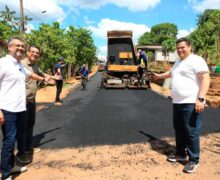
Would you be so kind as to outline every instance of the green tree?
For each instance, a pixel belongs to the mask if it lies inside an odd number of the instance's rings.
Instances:
[[[38,62],[42,70],[53,72],[53,67],[56,62],[58,57],[63,57],[67,63],[66,70],[67,79],[76,71],[76,67],[84,63],[89,65],[89,68],[93,64],[95,60],[95,56],[96,48],[92,39],[90,31],[82,28],[75,28],[72,26],[69,27],[68,30],[61,29],[58,22],[55,22],[51,25],[45,24],[41,24],[38,30],[33,30],[30,34],[26,34],[26,39],[28,44],[35,44],[41,47],[42,51],[41,56],[41,61]]]
[[[5,9],[6,10],[1,11],[0,14],[0,21],[4,24],[8,25],[10,27],[14,30],[18,30],[19,23],[18,19],[15,15],[15,11],[10,11],[10,10],[6,4]]]
[[[216,64],[220,64],[219,60],[220,56],[220,52],[219,48],[220,44],[220,10],[206,10],[203,14],[199,15],[198,23],[198,27],[197,28],[194,32],[190,34],[190,39],[191,39],[193,43],[194,51],[195,51],[202,56],[207,60],[208,60],[212,63]]]
[[[166,61],[169,51],[175,51],[175,49],[176,43],[175,45],[176,39],[172,38],[168,39],[166,39],[166,40],[162,42],[162,46],[165,52],[165,61]]]
[[[25,27],[28,23],[28,22],[33,20],[34,19],[27,17],[29,16],[23,16],[25,17],[21,20],[24,21],[24,25]],[[19,21],[20,21],[20,18],[15,18]],[[20,30],[20,27],[19,28]],[[25,29],[26,31],[26,28]]]
[[[74,37],[75,39],[75,34],[76,30],[73,26],[69,26],[69,28],[66,32],[66,37],[65,35],[66,42],[66,46],[67,46],[65,50],[64,49],[64,53],[67,59],[68,64],[67,69],[67,78],[71,77],[74,73],[76,70],[76,61],[75,48],[76,50],[75,42]]]
[[[16,34],[16,32],[12,30],[13,29],[9,26],[1,22],[0,23],[0,57],[4,56],[7,52],[6,43],[9,38],[15,34]]]
[[[60,29],[59,22],[55,22],[51,25],[45,24],[41,24],[39,28],[39,30],[32,30],[31,34],[26,34],[26,38],[27,44],[35,44],[41,47],[42,50],[41,57],[42,60],[39,63],[40,66],[42,70],[46,71],[50,69],[51,72],[53,72],[53,67],[56,62],[58,57],[61,57],[66,58],[64,49],[66,48],[66,40],[64,36],[64,30]]]
[[[144,34],[139,37],[138,41],[138,45],[143,45],[152,44],[154,41],[150,32],[145,32]]]
[[[81,28],[78,28],[76,31],[76,44],[75,42],[76,47],[75,51],[77,62],[77,64],[81,65],[84,64],[88,64],[88,65],[90,69],[92,65],[95,61],[96,52],[96,48],[94,44],[94,42],[91,36],[92,32],[89,30]]]
[[[172,38],[176,39],[177,33],[177,26],[175,24],[169,23],[163,23],[156,25],[151,28],[151,35],[152,35],[154,39],[154,43],[157,44],[162,44],[163,42],[164,41],[168,39]]]
[[[33,44],[37,45],[42,48],[41,55],[41,61],[39,61],[39,65],[42,70],[49,73],[53,71],[53,67],[59,57],[63,57],[67,64],[66,69],[67,73],[67,77],[70,77],[73,73],[80,65],[84,64],[88,64],[89,68],[93,65],[96,60],[96,48],[93,40],[91,36],[92,32],[86,29],[80,28],[75,28],[71,26],[66,30],[60,28],[60,25],[57,21],[51,24],[53,25],[45,24],[40,24],[39,30],[32,30],[31,33],[24,35],[27,45]],[[9,37],[15,34],[19,33],[17,25],[19,25],[20,19],[14,16],[15,12],[10,10],[6,5],[6,10],[0,12],[0,37],[1,47],[0,51],[1,55],[5,54],[4,43]],[[26,16],[24,18],[25,23],[32,20]]]
[[[8,38],[14,34],[16,33],[11,29],[11,27],[5,24],[0,22],[0,39],[4,40],[8,40]]]
[[[176,39],[177,33],[177,26],[175,24],[169,23],[163,23],[156,25],[152,27],[150,32],[147,32],[142,35],[138,40],[138,45],[155,44],[162,44],[163,42],[164,41],[168,39]]]
[[[215,41],[216,47],[216,64],[219,65],[220,65],[220,10],[215,10],[211,16],[212,18],[213,16],[213,20],[216,25],[216,37]]]

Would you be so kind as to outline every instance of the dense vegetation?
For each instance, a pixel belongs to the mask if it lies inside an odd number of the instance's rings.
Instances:
[[[206,59],[208,63],[218,65],[220,65],[220,10],[205,10],[204,13],[198,16],[197,28],[192,32],[189,36],[193,43],[193,49],[195,53],[197,53],[202,56]],[[165,52],[171,51],[175,49],[175,43],[177,36],[177,28],[175,24],[167,23],[162,23],[152,27],[150,32],[146,32],[140,37],[138,41],[138,45],[157,44],[162,45]]]
[[[48,24],[40,24],[38,30],[33,30],[29,33],[23,34],[26,41],[27,45],[34,44],[40,46],[42,50],[41,59],[39,62],[41,69],[49,73],[52,72],[53,66],[56,62],[59,57],[63,57],[67,63],[66,70],[66,74],[67,78],[71,76],[83,63],[88,64],[89,68],[97,61],[96,54],[96,48],[92,36],[91,37],[92,31],[82,28],[77,28],[70,26],[66,29],[60,28],[60,24],[57,22],[55,22],[50,25]],[[11,36],[16,35],[16,36],[20,35],[20,29],[19,23],[20,19],[15,16],[15,11],[10,11],[8,7],[6,6],[4,11],[0,11],[0,44],[1,42],[0,57],[7,53],[7,49],[2,47],[5,43]],[[25,22],[32,20],[25,16]]]

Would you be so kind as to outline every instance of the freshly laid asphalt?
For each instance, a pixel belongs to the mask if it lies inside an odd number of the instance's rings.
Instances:
[[[125,144],[146,142],[147,143],[154,139],[159,140],[165,137],[174,137],[174,132],[172,122],[172,101],[150,90],[109,89],[99,89],[101,78],[100,73],[97,73],[88,83],[88,91],[82,91],[80,86],[75,87],[72,93],[65,98],[62,106],[55,106],[52,104],[47,104],[49,108],[41,110],[37,114],[35,128],[34,139],[35,145],[40,147],[43,149],[56,149],[98,145],[120,145]],[[220,108],[207,108],[203,114],[203,119],[202,136],[211,133],[220,132]]]

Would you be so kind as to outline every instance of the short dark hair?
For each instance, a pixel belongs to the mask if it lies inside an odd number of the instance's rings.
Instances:
[[[41,54],[41,50],[39,46],[32,44],[34,45],[30,45],[27,50],[28,50],[29,52],[32,47],[38,49]]]
[[[176,40],[176,45],[182,42],[185,42],[187,45],[188,46],[192,45],[191,41],[189,41],[191,40],[186,37],[183,37]]]

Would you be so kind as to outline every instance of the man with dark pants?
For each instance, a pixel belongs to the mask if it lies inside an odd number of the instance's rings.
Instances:
[[[191,173],[195,171],[199,167],[200,153],[200,140],[201,120],[202,122],[201,113],[205,107],[205,99],[207,92],[209,88],[210,81],[209,72],[208,66],[203,58],[197,55],[191,53],[192,47],[190,40],[186,38],[181,38],[176,41],[176,47],[177,53],[179,57],[171,69],[171,70],[161,74],[154,73],[153,77],[156,81],[156,79],[163,79],[171,77],[171,90],[173,105],[173,123],[175,131],[176,149],[176,154],[172,154],[166,159],[169,161],[174,162],[178,161],[187,162],[183,170],[184,172]],[[188,154],[189,159],[186,158]]]
[[[82,89],[81,90],[87,91],[87,86],[88,76],[89,72],[88,74],[88,69],[86,65],[84,63],[81,69],[80,68],[81,81]]]
[[[32,161],[27,154],[39,152],[41,148],[34,148],[33,145],[33,130],[35,122],[36,110],[36,102],[35,97],[36,99],[37,85],[37,81],[29,78],[26,81],[26,106],[27,110],[22,114],[22,120],[18,122],[17,142],[17,146],[18,152],[16,155],[16,160],[20,163],[26,164],[31,162]],[[21,62],[24,66],[27,69],[31,72],[33,72],[38,75],[42,77],[53,79],[53,77],[44,73],[38,68],[37,63],[38,60],[40,56],[40,49],[37,45],[32,45],[28,48],[27,53],[27,57],[22,60]]]
[[[1,165],[0,169],[2,174],[1,180],[12,180],[11,174],[18,172],[23,172],[27,170],[27,166],[18,166],[14,161],[14,148],[16,140],[17,125],[21,119],[21,115],[26,109],[25,81],[26,77],[37,80],[43,81],[44,78],[32,73],[25,68],[20,62],[22,58],[25,51],[25,44],[22,38],[16,37],[12,37],[8,42],[8,49],[9,53],[4,57],[0,59],[0,119],[0,123],[2,127],[3,138],[3,142],[1,152]]]
[[[138,73],[137,71],[138,75],[138,84],[139,86],[143,84],[143,76],[146,72],[147,74],[148,66],[147,68],[147,63],[148,59],[146,53],[142,50],[139,49],[138,51],[137,58],[138,59],[137,63],[138,67],[137,69]],[[146,83],[148,86],[148,88],[151,88],[150,83],[149,77],[148,80]]]
[[[58,57],[58,61],[55,65],[54,68],[54,73],[57,80],[56,81],[56,92],[55,105],[62,105],[62,101],[60,99],[60,95],[62,91],[63,83],[64,73],[62,72],[64,72],[62,68],[66,65],[64,65],[64,60],[61,56],[59,59]]]

